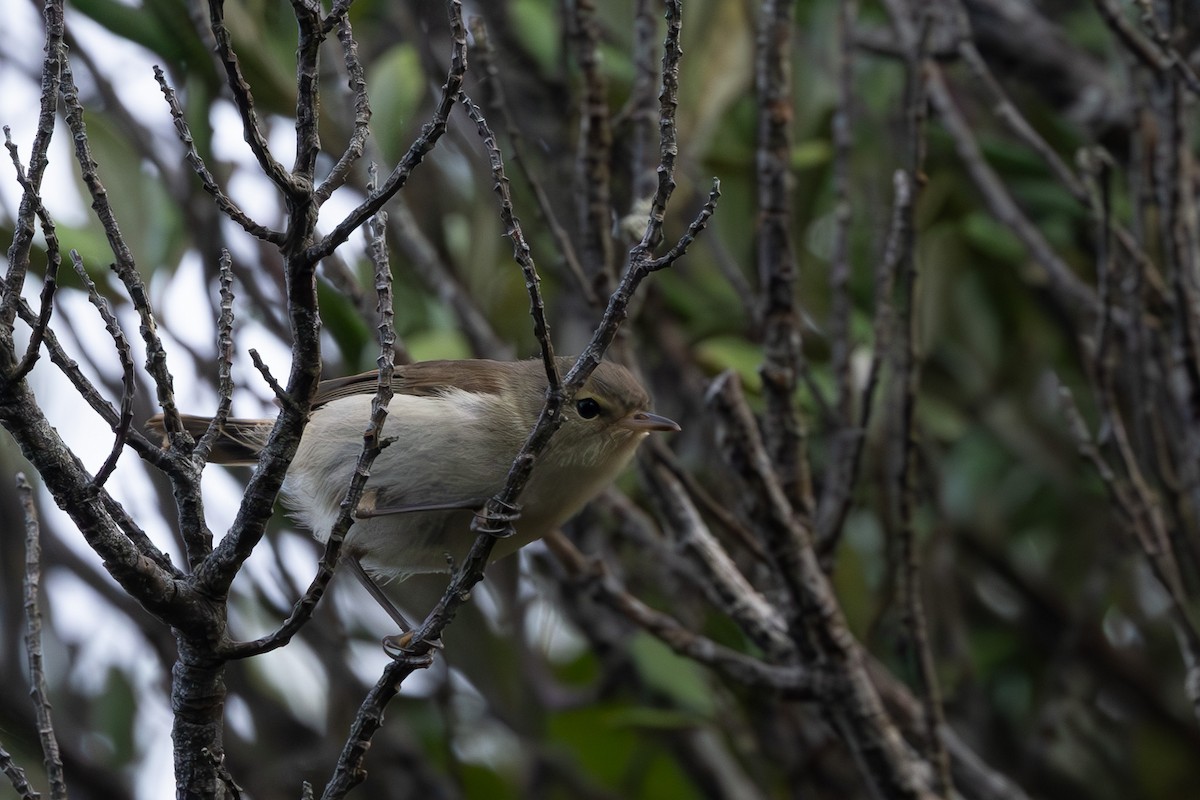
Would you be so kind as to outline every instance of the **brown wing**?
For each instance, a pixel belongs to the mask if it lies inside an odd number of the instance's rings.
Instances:
[[[508,383],[510,372],[521,368],[527,362],[504,362],[479,359],[475,360],[448,360],[420,362],[396,367],[392,383],[393,391],[398,394],[429,396],[440,394],[450,388],[485,394],[499,394]],[[378,371],[321,381],[314,402],[314,407],[350,396],[375,393],[377,385]]]

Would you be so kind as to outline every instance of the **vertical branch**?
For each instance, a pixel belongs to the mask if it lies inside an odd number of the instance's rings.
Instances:
[[[583,87],[580,109],[580,129],[576,179],[580,185],[579,220],[581,244],[579,254],[584,273],[590,276],[595,294],[602,297],[611,294],[615,280],[613,243],[610,233],[612,225],[611,172],[612,140],[608,103],[608,84],[601,66],[598,25],[593,0],[576,0],[574,5],[572,42],[575,46],[576,59],[582,73]]]
[[[857,0],[840,0],[837,21],[837,99],[832,120],[834,216],[835,223],[830,269],[831,310],[829,323],[830,361],[836,389],[835,412],[842,427],[851,428],[854,419],[849,361],[852,345],[850,333],[851,304],[849,290],[851,267],[849,248],[849,230],[853,214],[850,195],[853,107],[854,44],[851,40],[857,15]]]
[[[894,313],[892,298],[895,278],[901,260],[907,220],[911,219],[913,198],[910,183],[906,181],[894,181],[892,216],[883,255],[876,267],[874,286],[875,307],[872,333],[873,351],[865,382],[855,402],[858,409],[857,424],[847,434],[848,443],[844,456],[839,452],[840,473],[826,482],[817,520],[816,532],[818,552],[829,563],[849,510],[851,495],[858,476],[869,422],[889,340],[892,334]]]
[[[375,460],[386,444],[381,436],[394,390],[393,385],[396,344],[394,313],[393,278],[386,246],[387,212],[380,211],[365,224],[367,252],[373,266],[375,291],[377,300],[379,354],[377,358],[377,384],[371,407],[371,414],[363,434],[363,446],[341,506],[341,512],[332,527],[315,575],[306,591],[294,605],[290,614],[276,630],[254,641],[234,643],[226,646],[222,655],[231,658],[248,658],[285,646],[309,620],[323,597],[333,576],[345,537],[353,523]],[[368,192],[376,189],[378,178],[376,167],[372,164],[369,168]]]
[[[756,86],[759,117],[756,157],[756,172],[759,220],[756,238],[756,254],[762,298],[764,362],[760,368],[766,400],[764,431],[766,445],[791,503],[808,515],[812,510],[811,488],[804,448],[804,429],[795,402],[802,356],[802,344],[795,298],[795,261],[790,233],[791,222],[790,171],[793,101],[791,89],[791,31],[793,3],[782,0],[764,0],[760,13],[757,43]]]
[[[916,313],[916,286],[918,278],[916,255],[915,200],[924,181],[925,125],[927,112],[926,69],[930,16],[922,17],[922,33],[915,48],[909,52],[906,109],[909,152],[905,169],[896,172],[897,194],[911,192],[915,201],[906,204],[907,214],[901,228],[897,310],[898,315],[897,372],[900,381],[901,409],[897,438],[899,442],[898,467],[895,483],[898,494],[898,524],[902,616],[915,662],[924,708],[924,753],[934,768],[935,785],[939,794],[948,798],[952,792],[949,758],[939,732],[945,721],[921,593],[920,559],[916,545],[915,516],[919,443],[915,417],[919,380],[918,317]]]
[[[63,40],[65,30],[63,4],[62,0],[50,0],[45,4],[44,15],[46,29],[41,84],[41,98],[37,125],[31,150],[28,173],[23,186],[23,194],[15,223],[13,240],[8,250],[8,265],[0,301],[0,325],[10,337],[29,263],[29,257],[35,231],[37,208],[41,205],[40,192],[41,184],[48,161],[47,154],[54,128],[62,69],[66,61]]]
[[[232,375],[233,345],[232,331],[234,319],[233,305],[234,299],[232,288],[233,278],[232,261],[229,251],[223,248],[221,252],[218,270],[220,283],[220,311],[217,322],[217,378],[218,404],[209,427],[201,436],[191,457],[198,468],[206,462],[231,412],[233,387]]]
[[[298,28],[296,67],[296,154],[290,177],[291,191],[287,192],[291,214],[307,214],[310,208],[318,204],[313,189],[315,167],[320,148],[318,127],[320,110],[318,69],[320,46],[324,38],[322,11],[320,3],[315,0],[291,0]]]
[[[370,134],[369,124],[372,112],[370,106],[364,70],[358,54],[358,48],[348,17],[344,16],[338,22],[338,38],[343,50],[343,58],[350,90],[354,99],[354,120],[352,134],[342,155],[315,192],[316,202],[322,203],[329,198],[336,189],[343,185],[353,165],[362,157],[366,142]]]
[[[289,194],[294,188],[293,178],[282,165],[271,154],[261,125],[258,120],[250,88],[242,74],[239,61],[233,49],[231,35],[224,16],[224,0],[208,0],[210,27],[216,43],[216,53],[226,74],[226,82],[231,90],[243,124],[243,136],[265,175],[285,194]]]
[[[31,486],[20,472],[17,477],[17,486],[24,514],[25,528],[25,590],[24,605],[27,628],[26,643],[31,689],[37,720],[37,728],[43,753],[45,768],[50,785],[50,796],[55,800],[64,800],[67,796],[62,764],[51,715],[51,709],[43,665],[41,630],[41,615],[39,604],[41,558],[39,525]]]
[[[629,103],[630,181],[632,203],[636,204],[654,192],[654,182],[649,160],[651,156],[651,134],[655,118],[654,95],[657,73],[654,62],[654,45],[657,39],[657,26],[651,8],[651,0],[637,0],[634,15],[634,41],[633,45],[634,77]]]
[[[865,430],[857,421],[865,422],[870,412],[872,392],[863,392],[860,414],[856,419],[850,361],[853,345],[850,326],[852,308],[849,284],[852,271],[849,242],[849,231],[853,213],[850,194],[850,176],[853,145],[852,120],[854,94],[853,77],[854,63],[852,35],[857,15],[857,0],[840,0],[837,24],[837,100],[832,120],[834,215],[835,224],[830,269],[831,306],[829,324],[830,364],[836,391],[834,412],[840,428],[831,442],[831,455],[825,472],[821,498],[816,510],[815,533],[819,554],[828,559],[838,540],[856,478]],[[888,306],[877,298],[876,321]]]
[[[628,259],[631,268],[647,261],[651,253],[662,241],[662,229],[667,204],[675,189],[674,172],[678,155],[678,134],[676,122],[679,86],[679,69],[683,54],[681,46],[682,8],[679,0],[667,0],[665,14],[667,26],[663,49],[659,103],[659,128],[660,138],[657,188],[651,200],[646,227],[641,241],[631,249]],[[715,202],[715,194],[719,194],[719,185],[715,180],[709,202]]]
[[[352,724],[350,734],[340,754],[334,773],[321,795],[322,800],[339,800],[366,778],[366,771],[362,766],[374,736],[382,726],[386,706],[397,693],[403,681],[417,669],[427,667],[433,659],[427,654],[417,655],[404,655],[388,663],[384,668],[380,677],[364,699]]]

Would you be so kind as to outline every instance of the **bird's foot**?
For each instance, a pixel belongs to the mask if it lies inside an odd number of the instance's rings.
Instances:
[[[444,645],[440,637],[423,642],[426,647],[421,647],[422,642],[414,639],[414,631],[407,631],[395,635],[384,637],[382,641],[382,647],[386,654],[393,659],[410,658],[423,656],[431,659],[433,651],[444,649]]]
[[[490,514],[488,505],[477,511],[472,522],[472,531],[476,533],[485,533],[498,538],[507,538],[515,533],[511,524],[520,519],[521,513],[521,507],[515,504],[501,503],[497,512]]]

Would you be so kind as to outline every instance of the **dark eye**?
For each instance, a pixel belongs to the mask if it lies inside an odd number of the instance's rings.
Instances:
[[[599,415],[601,411],[601,406],[594,398],[588,397],[577,400],[576,405],[577,411],[580,416],[585,419],[592,419]]]

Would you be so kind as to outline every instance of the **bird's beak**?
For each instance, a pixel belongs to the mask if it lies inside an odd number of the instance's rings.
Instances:
[[[638,411],[630,414],[622,419],[618,425],[634,432],[647,432],[658,431],[677,432],[681,430],[680,426],[672,420],[663,416],[644,411]]]

